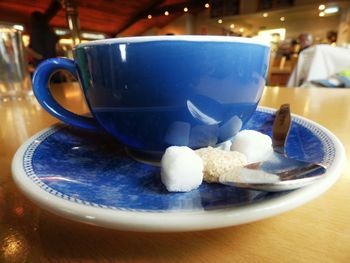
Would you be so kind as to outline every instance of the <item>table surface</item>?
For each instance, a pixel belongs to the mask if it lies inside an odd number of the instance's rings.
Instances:
[[[332,131],[343,143],[347,152],[347,163],[342,176],[328,192],[303,206],[275,217],[248,224],[215,230],[181,233],[141,233],[118,231],[88,225],[68,220],[41,209],[25,197],[17,188],[12,179],[10,167],[12,158],[17,148],[32,135],[58,121],[43,110],[33,98],[0,102],[0,117],[1,121],[0,138],[0,262],[215,262],[350,262],[350,192],[349,188],[350,178],[350,89],[310,89],[269,87],[265,89],[260,105],[276,108],[283,103],[290,103],[293,112],[315,121]],[[60,102],[68,108],[78,113],[88,112],[79,88],[76,84],[54,85],[53,92]]]

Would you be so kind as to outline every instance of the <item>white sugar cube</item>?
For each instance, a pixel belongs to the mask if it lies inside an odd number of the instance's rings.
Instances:
[[[237,151],[243,154],[247,157],[247,163],[253,163],[263,161],[267,159],[271,155],[273,151],[271,138],[269,136],[254,130],[242,130],[233,139],[231,147],[231,151]]]
[[[162,183],[166,186],[167,190],[173,192],[186,192],[190,191],[199,187],[202,182],[203,178],[203,161],[193,150],[188,147],[184,146],[170,146],[165,152],[162,158],[161,163],[161,179]]]

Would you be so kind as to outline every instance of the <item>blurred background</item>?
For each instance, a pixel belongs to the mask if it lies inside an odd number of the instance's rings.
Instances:
[[[322,76],[317,76],[315,80],[328,80],[340,72],[345,76],[349,75],[350,64],[346,59],[349,54],[350,40],[350,1],[339,1],[331,2],[308,0],[222,0],[204,1],[194,0],[190,1],[176,0],[142,0],[136,1],[120,0],[0,0],[0,91],[6,89],[16,92],[16,81],[20,81],[29,80],[37,65],[46,58],[59,56],[73,58],[73,47],[81,42],[116,37],[156,35],[212,35],[239,36],[262,39],[271,43],[272,50],[270,67],[267,82],[271,86],[308,86],[325,84],[310,81],[311,62],[320,58],[331,57],[325,61],[331,65],[339,65],[337,61],[331,61],[335,56],[340,57],[345,65],[330,72],[328,69],[318,69],[313,71],[328,71]],[[61,73],[53,78],[54,82],[72,81],[71,76]],[[313,47],[312,54],[301,58],[304,51]],[[346,53],[333,55],[341,49]],[[4,87],[13,84],[11,88]]]

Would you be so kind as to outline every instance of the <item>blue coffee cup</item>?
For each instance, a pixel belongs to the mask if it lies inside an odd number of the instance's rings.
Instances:
[[[111,39],[80,44],[74,50],[74,60],[63,58],[49,59],[40,64],[33,77],[34,94],[39,102],[50,114],[71,125],[89,129],[104,129],[132,150],[144,153],[160,153],[173,144],[197,148],[216,145],[233,137],[253,114],[262,95],[268,68],[270,49],[268,45],[253,39],[217,36],[155,36],[153,37],[136,37]],[[65,109],[57,103],[50,93],[48,85],[50,77],[55,71],[64,69],[70,72],[80,81],[86,100],[93,117],[80,116]]]

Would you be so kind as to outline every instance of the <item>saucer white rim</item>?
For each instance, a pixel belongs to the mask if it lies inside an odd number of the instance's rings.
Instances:
[[[181,41],[204,42],[227,42],[253,44],[265,46],[270,48],[270,44],[267,42],[262,40],[251,38],[242,37],[226,36],[219,36],[209,35],[205,36],[201,35],[184,35],[168,36],[146,36],[126,37],[114,38],[98,40],[91,41],[84,43],[78,45],[77,48],[82,47],[89,47],[97,45],[108,45],[118,43],[124,44],[131,43],[136,43],[158,41]]]
[[[344,147],[332,132],[320,125],[303,117],[297,115],[293,115],[294,118],[298,118],[307,122],[317,127],[327,134],[334,144],[336,152],[334,162],[328,168],[325,177],[314,184],[292,192],[280,197],[251,204],[244,206],[207,211],[181,212],[152,212],[124,211],[93,207],[75,203],[63,199],[52,195],[42,189],[29,178],[25,172],[22,164],[25,151],[30,144],[39,136],[55,127],[55,125],[41,131],[30,138],[18,149],[13,159],[12,166],[12,173],[15,181],[19,188],[31,199],[41,207],[61,216],[74,220],[103,227],[123,230],[153,232],[169,232],[202,230],[226,227],[257,221],[266,218],[291,210],[304,204],[319,196],[331,187],[337,180],[340,176],[346,160]],[[275,109],[263,107],[259,107],[260,110],[271,112],[275,111]]]

